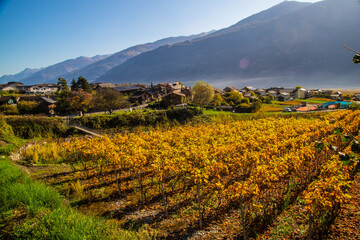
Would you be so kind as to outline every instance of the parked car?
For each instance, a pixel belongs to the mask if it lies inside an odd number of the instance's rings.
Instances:
[[[283,112],[292,112],[291,108],[287,107],[284,107],[283,110]]]

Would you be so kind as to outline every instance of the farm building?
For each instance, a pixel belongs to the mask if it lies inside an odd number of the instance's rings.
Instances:
[[[321,106],[322,109],[330,109],[335,107],[333,106],[337,106],[336,108],[346,109],[350,103],[351,102],[335,101],[333,102],[331,102],[323,103]]]

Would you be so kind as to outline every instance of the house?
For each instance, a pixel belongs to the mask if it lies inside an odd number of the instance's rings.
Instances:
[[[280,101],[286,101],[290,100],[290,93],[284,92],[283,92],[279,94],[277,98],[279,102]]]
[[[354,100],[360,100],[360,93],[358,93],[356,94],[353,95]]]
[[[321,106],[321,108],[326,109],[338,108],[345,109],[350,105],[350,102],[334,101],[335,102],[331,102],[323,103]]]
[[[237,91],[239,90],[235,87],[233,86],[229,86],[223,89],[225,92]]]
[[[9,96],[1,96],[0,99],[0,105],[10,105],[17,104],[17,103],[19,99],[19,97]]]
[[[252,102],[257,101],[255,100],[260,99],[256,96],[250,96],[249,98],[251,101]]]
[[[103,88],[114,88],[117,86],[113,83],[98,83],[94,85],[93,89],[97,90]]]
[[[160,90],[155,88],[154,86],[153,88],[147,89],[147,91],[150,95],[151,93],[151,98],[152,100],[156,100],[161,98],[162,94]]]
[[[44,108],[45,111],[48,110],[50,114],[54,114],[54,110],[53,110],[56,106],[57,101],[51,98],[45,97],[41,97],[41,103],[40,103]],[[46,106],[47,108],[44,107]]]
[[[303,88],[299,88],[295,89],[291,94],[291,97],[294,99],[305,99],[306,97],[307,90]]]
[[[268,90],[270,91],[267,91],[267,95],[272,95],[274,99],[276,99],[278,94],[277,91],[272,90]]]
[[[308,106],[302,106],[296,109],[297,112],[303,112],[314,111],[318,109],[318,106],[314,105],[310,105]]]
[[[292,99],[292,93],[293,93],[295,89],[291,88],[285,89],[285,88],[278,90],[278,95],[277,97],[279,101],[287,101],[291,99]]]
[[[246,93],[242,95],[244,96],[242,97],[246,98],[250,98],[252,96],[251,93]]]
[[[264,89],[258,89],[254,92],[257,94],[261,96],[265,96],[266,94],[266,90]]]
[[[32,94],[52,94],[56,93],[59,89],[59,87],[55,84],[36,84],[38,85],[25,86],[19,87],[19,89],[21,93]]]
[[[129,97],[130,102],[136,103],[134,102],[136,102],[140,104],[146,103],[152,101],[152,94],[145,90],[140,90],[136,92]]]
[[[162,96],[163,95],[168,95],[166,94],[170,93],[174,91],[174,88],[168,83],[161,83],[155,86],[155,88],[159,90]]]
[[[178,92],[172,92],[162,97],[162,101],[164,106],[166,107],[173,106],[185,103],[186,99],[186,98],[185,94]]]
[[[170,86],[172,87],[174,91],[179,90],[181,90],[183,86],[181,83],[182,82],[173,82]]]
[[[125,95],[130,95],[134,93],[143,89],[143,87],[142,86],[134,85],[124,85],[126,86],[122,86],[114,87],[114,89],[121,93]]]
[[[19,82],[9,82],[6,84],[4,84],[0,86],[0,90],[3,91],[15,91],[19,90],[19,87],[24,86],[24,84]]]
[[[184,88],[179,92],[185,95],[186,99],[187,102],[191,102],[193,99],[192,93],[190,89],[188,88]]]
[[[10,85],[6,85],[8,84],[4,85],[0,87],[0,91],[14,91],[18,90],[17,87]]]
[[[240,90],[251,91],[256,91],[256,88],[255,88],[251,86],[247,86],[243,88]]]
[[[54,109],[56,106],[57,101],[49,97],[35,96],[21,96],[20,98],[19,96],[19,101],[30,101],[35,102],[39,104],[39,109],[41,109],[41,112],[50,113],[50,111]]]
[[[216,95],[217,93],[221,95],[222,95],[226,92],[225,91],[219,88],[214,88],[214,91]]]
[[[320,95],[324,96],[325,97],[331,97],[332,93],[333,95],[333,90],[320,90]]]
[[[340,92],[336,92],[330,95],[331,100],[332,99],[335,100],[342,100],[343,98],[342,93]]]

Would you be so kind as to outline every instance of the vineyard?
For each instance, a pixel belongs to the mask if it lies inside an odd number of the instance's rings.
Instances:
[[[71,140],[64,140],[59,143],[60,155],[73,170],[62,177],[61,184],[68,183],[69,189],[65,195],[90,193],[77,203],[80,209],[100,206],[99,202],[107,202],[105,208],[94,212],[99,215],[119,220],[125,229],[146,226],[158,232],[158,238],[175,239],[250,239],[254,238],[269,239],[320,239],[327,235],[343,204],[351,200],[351,196],[348,192],[359,168],[357,162],[360,145],[357,139],[359,133],[360,111],[340,111],[340,112],[282,117],[274,116],[255,120],[241,121],[214,122],[205,124],[189,124],[165,130],[159,129],[143,132],[117,134],[110,137],[94,138],[75,138]],[[296,225],[285,228],[280,219],[290,215],[296,215]],[[23,154],[28,158],[34,157],[38,159],[39,146],[35,146]],[[88,197],[98,190],[107,192],[106,197]],[[51,178],[46,180],[53,184],[59,184],[59,179]]]

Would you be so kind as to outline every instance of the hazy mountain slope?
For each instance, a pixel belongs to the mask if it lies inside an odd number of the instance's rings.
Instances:
[[[278,4],[274,6],[269,9],[262,11],[249,17],[244,19],[233,25],[227,28],[218,31],[208,36],[216,36],[234,31],[239,30],[242,28],[248,27],[248,25],[253,24],[257,24],[276,19],[288,14],[299,10],[311,5],[312,3],[301,2],[291,1],[285,1],[283,2]]]
[[[0,83],[4,83],[11,82],[19,81],[24,78],[28,77],[42,69],[33,69],[27,68],[22,71],[16,74],[10,75],[4,75],[0,77]]]
[[[75,70],[95,62],[102,59],[106,57],[108,57],[108,55],[98,55],[92,58],[82,56],[75,59],[71,59],[52,65],[41,70],[35,73],[28,77],[18,80],[24,83],[26,85],[30,84],[49,83],[56,83],[57,78],[61,75]]]
[[[107,58],[92,64],[86,66],[82,68],[66,74],[62,75],[62,77],[68,80],[73,78],[77,79],[80,76],[85,77],[89,82],[93,82],[100,76],[114,67],[119,65],[127,60],[140,54],[157,48],[161,46],[173,44],[190,40],[201,37],[206,36],[207,33],[200,33],[202,34],[187,36],[173,37],[162,39],[152,43],[148,43],[134,46],[116,53]]]
[[[249,25],[250,19],[243,20],[243,27],[230,31],[218,32],[199,40],[160,48],[137,56],[114,68],[99,78],[98,81],[109,82],[155,82],[179,80],[190,84],[199,79],[211,82],[219,86],[230,83],[239,85],[252,83],[258,86],[264,86],[280,84],[291,85],[304,84],[334,86],[342,85],[350,87],[358,83],[360,72],[360,67],[351,63],[353,53],[347,52],[341,45],[345,43],[360,50],[360,5],[358,0],[328,0],[321,2],[315,3],[268,21],[257,22]],[[293,3],[284,1],[283,6],[287,4]],[[270,9],[261,14],[267,13]],[[237,25],[241,25],[241,21]]]

